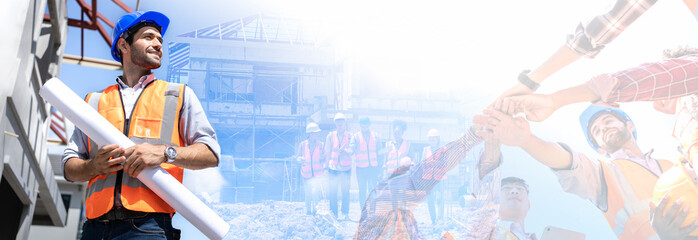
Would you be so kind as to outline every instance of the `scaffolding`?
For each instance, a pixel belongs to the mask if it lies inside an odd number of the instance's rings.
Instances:
[[[327,104],[328,99],[333,99],[335,79],[342,68],[336,65],[329,49],[314,37],[307,34],[299,21],[259,14],[177,35],[175,42],[169,43],[170,61],[168,68],[168,81],[188,84],[194,90],[218,136],[222,151],[220,170],[228,182],[221,194],[222,201],[253,202],[266,199],[294,201],[299,199],[299,170],[294,158],[296,146],[303,138],[308,117],[321,109],[335,109],[336,105]]]

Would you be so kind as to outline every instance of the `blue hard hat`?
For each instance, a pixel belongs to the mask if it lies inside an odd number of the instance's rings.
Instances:
[[[361,117],[359,120],[359,124],[362,125],[366,126],[367,125],[371,125],[371,121],[369,117]]]
[[[160,34],[164,35],[166,31],[169,24],[169,18],[163,14],[159,12],[153,11],[135,11],[125,15],[121,17],[115,25],[112,33],[112,37],[111,52],[113,58],[117,61],[121,62],[119,55],[119,51],[116,45],[118,41],[122,36],[122,34],[128,30],[132,27],[142,22],[151,22],[160,27]]]
[[[581,127],[589,144],[592,148],[598,152],[598,145],[593,141],[591,135],[590,137],[589,129],[594,120],[599,116],[604,113],[611,113],[623,118],[625,122],[629,122],[634,124],[631,118],[623,111],[619,109],[615,108],[607,107],[596,105],[591,105],[580,115],[579,119]],[[637,131],[636,128],[633,132],[633,137],[637,140]]]

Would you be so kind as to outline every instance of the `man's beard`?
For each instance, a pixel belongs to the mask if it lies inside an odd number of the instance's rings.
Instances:
[[[611,153],[615,152],[622,148],[625,143],[631,138],[631,133],[626,129],[618,129],[615,133],[611,133],[605,141],[605,144],[608,152]]]
[[[144,67],[148,69],[155,69],[160,67],[161,65],[161,61],[160,59],[156,59],[149,57],[147,51],[133,51],[133,54],[131,55],[131,59],[134,64],[138,66]]]

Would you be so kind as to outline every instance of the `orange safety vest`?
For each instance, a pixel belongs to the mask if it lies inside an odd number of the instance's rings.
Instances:
[[[394,147],[388,152],[387,159],[385,165],[384,176],[388,177],[392,175],[398,167],[398,162],[400,157],[405,156],[409,151],[410,145],[407,141],[403,139],[401,146],[397,149]],[[393,141],[393,147],[394,143]]]
[[[359,148],[355,155],[356,167],[364,168],[369,166],[369,162],[372,167],[378,166],[376,146],[377,146],[374,132],[370,132],[369,143],[366,142],[361,131],[359,131],[356,138],[359,140]]]
[[[351,158],[344,158],[340,161],[339,159],[341,148],[345,146],[350,143],[349,142],[350,133],[346,131],[344,132],[341,144],[339,140],[337,131],[334,131],[329,134],[332,136],[332,147],[329,158],[329,164],[332,166],[338,166],[338,164],[342,166],[351,166],[352,162],[351,163]]]
[[[495,226],[490,234],[490,240],[521,240],[513,233],[507,229],[499,226]]]
[[[177,146],[186,146],[179,133],[179,114],[183,104],[184,89],[185,85],[170,83],[160,80],[155,80],[146,86],[139,97],[132,112],[127,136],[136,144],[147,142],[147,143]],[[144,212],[172,213],[176,211],[139,180],[120,171],[94,177],[88,183],[85,208],[87,219],[93,219],[99,217],[111,210],[115,204],[115,197],[119,197],[122,206],[128,210]],[[101,92],[87,94],[86,101],[114,126],[122,132],[125,132],[125,114],[118,85],[112,85]],[[183,169],[172,164],[162,163],[161,167],[177,179],[181,184],[183,177]],[[90,159],[94,158],[99,148],[95,142],[88,138],[89,142],[88,150]],[[116,196],[115,188],[121,188],[121,196]]]
[[[322,147],[322,143],[317,143],[313,151],[312,155],[309,147],[308,140],[303,140],[301,144],[303,151],[304,161],[301,166],[301,175],[305,178],[317,177],[325,175],[326,170],[323,166],[322,162],[320,159],[320,152]]]
[[[654,187],[659,177],[641,165],[632,161],[624,159],[618,159],[611,161],[600,161],[603,175],[603,183],[607,193],[607,210],[601,209],[609,224],[619,240],[630,240],[649,239],[657,236],[651,225],[649,215],[649,202],[653,196]],[[665,160],[658,160],[662,173],[672,167],[672,162]]]
[[[422,179],[428,180],[432,179],[437,180],[447,179],[445,175],[447,171],[443,168],[437,168],[435,164],[429,164],[423,169]],[[428,146],[423,149],[423,155],[425,159],[423,164],[426,164],[427,162],[436,161],[442,157],[445,147],[446,146],[437,149],[436,153],[432,153],[431,146]]]

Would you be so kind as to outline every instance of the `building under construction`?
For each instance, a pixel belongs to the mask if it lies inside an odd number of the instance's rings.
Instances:
[[[380,79],[355,64],[353,59],[336,55],[331,42],[297,20],[258,14],[191,31],[169,39],[168,81],[188,84],[196,93],[218,135],[223,154],[220,170],[227,182],[221,193],[221,202],[255,202],[268,199],[293,201],[302,199],[298,166],[292,158],[297,144],[305,138],[305,125],[309,122],[319,123],[325,134],[335,128],[332,118],[337,111],[347,114],[350,132],[358,131],[358,118],[365,116],[372,118],[372,128],[387,140],[391,136],[390,127],[393,120],[400,119],[409,123],[405,137],[418,149],[426,145],[426,132],[432,128],[449,129],[442,138],[449,141],[458,137],[465,128],[465,120],[455,109],[461,109],[459,100],[447,97],[418,99],[423,96],[397,98],[385,96],[391,89],[378,89],[371,84]],[[463,182],[454,183],[453,189]]]

